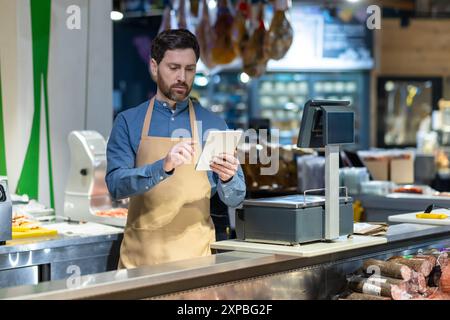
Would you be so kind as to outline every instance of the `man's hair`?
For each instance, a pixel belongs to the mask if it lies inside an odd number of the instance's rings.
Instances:
[[[161,32],[153,41],[151,47],[151,58],[155,59],[158,64],[160,63],[164,56],[167,50],[186,49],[193,49],[195,53],[197,61],[199,60],[200,56],[200,51],[198,42],[194,34],[189,31],[185,29],[174,29]]]

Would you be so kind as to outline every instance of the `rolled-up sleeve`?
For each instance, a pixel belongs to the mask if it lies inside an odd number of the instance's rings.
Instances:
[[[217,191],[222,202],[228,206],[233,208],[237,207],[244,201],[246,193],[246,189],[245,178],[241,167],[240,165],[237,172],[230,181],[223,182],[219,179],[217,187]]]
[[[165,172],[163,168],[163,159],[147,165],[135,168],[136,154],[131,144],[129,130],[125,119],[120,113],[115,120],[107,146],[107,172],[105,180],[109,191],[113,199],[121,199],[146,192],[159,183],[172,175]]]

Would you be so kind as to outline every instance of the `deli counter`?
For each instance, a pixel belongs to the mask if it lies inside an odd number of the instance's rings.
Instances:
[[[349,249],[344,248],[339,251],[307,257],[283,250],[273,249],[275,245],[267,245],[263,251],[242,246],[243,241],[235,240],[220,241],[212,245],[217,249],[216,255],[140,268],[83,275],[75,281],[62,279],[30,285],[2,288],[0,292],[0,299],[236,299],[240,300],[257,299],[336,299],[346,286],[346,275],[361,268],[363,260],[371,258],[384,259],[394,256],[414,254],[422,250],[450,248],[450,227],[415,224],[399,224],[390,226],[385,237],[378,238],[371,245]],[[286,249],[281,245],[277,246],[281,249]]]

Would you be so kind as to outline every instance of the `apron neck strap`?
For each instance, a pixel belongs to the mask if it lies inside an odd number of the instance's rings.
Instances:
[[[202,143],[203,142],[198,139],[198,132],[196,122],[196,118],[194,108],[191,100],[189,97],[188,101],[189,107],[189,112],[190,124],[192,135],[194,141],[198,141],[198,145],[201,147]],[[149,105],[146,114],[142,131],[141,136],[142,137],[147,137],[149,134],[149,129],[150,127],[153,110],[154,109],[155,97],[154,97],[150,100]]]

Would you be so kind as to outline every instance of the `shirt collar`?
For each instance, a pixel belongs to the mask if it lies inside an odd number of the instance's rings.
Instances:
[[[176,102],[175,114],[176,113],[178,113],[184,110],[188,107],[188,103],[189,99],[187,97],[185,100],[180,102]],[[172,109],[168,103],[164,101],[162,101],[155,99],[155,106],[162,108],[166,108],[167,110],[172,111]]]

